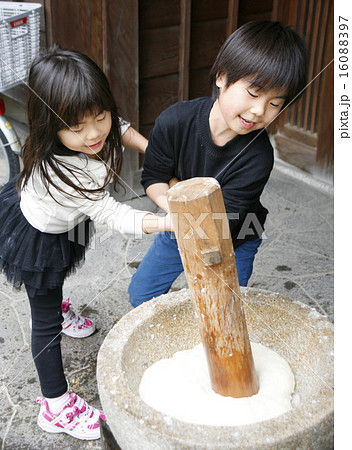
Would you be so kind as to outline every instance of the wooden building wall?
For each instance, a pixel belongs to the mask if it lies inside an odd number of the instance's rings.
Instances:
[[[209,70],[218,51],[228,35],[240,25],[253,20],[273,19],[294,26],[306,37],[310,59],[309,80],[315,78],[297,105],[284,112],[270,130],[275,139],[278,155],[284,160],[312,173],[332,177],[333,163],[333,109],[332,105],[333,65],[328,65],[333,57],[333,0],[100,0],[38,0],[44,5],[46,25],[45,30],[47,47],[57,42],[66,47],[75,48],[88,54],[100,65],[107,74],[122,115],[147,137],[158,114],[167,107],[178,101],[211,94],[208,79]],[[126,152],[122,176],[127,186],[126,198],[142,193],[139,182],[143,158],[134,152]]]
[[[333,56],[333,0],[291,0],[283,2],[276,0],[273,12],[273,19],[294,27],[306,38],[309,62],[308,75],[309,84],[302,97],[296,104],[286,110],[279,118],[276,128],[271,131],[276,132],[275,137],[276,147],[280,158],[299,167],[304,170],[317,175],[332,178],[333,170],[333,97],[334,93]]]
[[[210,69],[221,46],[229,34],[237,27],[237,23],[241,24],[251,20],[270,19],[272,12],[273,0],[255,0],[251,2],[243,2],[227,0],[172,0],[166,2],[162,0],[139,0],[139,80],[140,86],[139,95],[141,131],[147,136],[154,123],[155,118],[167,107],[180,100],[186,100],[202,96],[211,95],[210,85],[208,77]]]
[[[148,135],[158,114],[164,109],[177,101],[211,94],[208,78],[209,71],[219,49],[226,38],[233,30],[245,23],[254,20],[278,20],[297,29],[306,39],[309,59],[308,79],[310,83],[301,100],[283,113],[270,131],[275,138],[276,149],[280,158],[306,171],[331,178],[333,169],[333,65],[329,64],[333,58],[333,0],[255,0],[251,1],[211,0],[205,2],[201,0],[177,0],[166,2],[159,0],[139,0],[139,47],[140,51],[139,70],[139,82],[140,126],[143,134]],[[190,17],[181,15],[185,10],[190,12]]]
[[[139,43],[140,52],[139,69],[140,90],[139,94],[140,112],[140,124],[142,132],[147,136],[157,116],[167,107],[178,101],[210,94],[208,78],[209,70],[221,45],[226,37],[226,32],[228,8],[228,0],[208,0],[206,9],[203,2],[199,0],[175,0],[168,2],[161,0],[140,0]]]
[[[270,19],[273,11],[273,0],[256,0],[249,2],[233,0],[171,0],[167,2],[160,0],[139,0],[139,97],[140,112],[139,116],[140,130],[147,138],[156,118],[164,109],[178,101],[211,95],[211,90],[209,80],[209,71],[221,46],[229,34],[237,28],[238,24],[242,24],[252,20],[259,20]]]

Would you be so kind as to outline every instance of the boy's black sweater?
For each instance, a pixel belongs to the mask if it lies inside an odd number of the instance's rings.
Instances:
[[[193,100],[180,102],[170,107],[160,114],[150,135],[149,142],[146,152],[142,177],[142,183],[145,190],[152,184],[161,182],[168,183],[172,177],[177,177],[180,181],[195,177],[213,177],[217,179],[221,187],[227,213],[235,213],[238,218],[230,219],[230,229],[235,248],[247,241],[260,237],[268,211],[260,202],[260,196],[268,179],[273,166],[273,149],[265,130],[254,131],[244,135],[238,135],[221,147],[216,145],[211,138],[209,123],[209,116],[214,100],[210,98],[200,98]]]

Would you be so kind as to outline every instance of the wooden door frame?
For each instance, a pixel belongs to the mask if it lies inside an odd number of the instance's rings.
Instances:
[[[283,24],[294,26],[300,31],[305,28],[304,22],[305,18],[304,13],[299,14],[299,10],[306,5],[307,21],[307,45],[309,56],[308,81],[309,85],[306,91],[298,102],[282,114],[270,130],[275,136],[276,147],[279,157],[288,162],[312,173],[329,178],[333,177],[333,92],[330,88],[333,84],[333,21],[333,1],[327,2],[307,2],[299,0],[290,0],[283,2],[279,0],[274,0],[273,7],[272,20],[280,20]],[[291,126],[290,121],[290,116],[297,116],[297,126]],[[310,24],[318,18],[319,28]],[[321,42],[321,34],[325,38]],[[315,5],[317,11],[312,11]],[[309,114],[306,112],[309,107]]]

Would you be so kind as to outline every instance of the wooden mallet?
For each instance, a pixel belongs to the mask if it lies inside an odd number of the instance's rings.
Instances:
[[[239,397],[248,397],[257,393],[259,389],[244,313],[242,307],[232,240],[220,186],[214,178],[193,178],[176,184],[177,180],[172,180],[173,187],[166,193],[183,265],[198,319],[202,342],[207,358],[212,387],[215,392],[224,396]]]

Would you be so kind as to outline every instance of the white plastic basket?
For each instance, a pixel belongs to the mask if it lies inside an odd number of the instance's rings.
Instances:
[[[25,3],[5,1],[0,1],[0,92],[21,83],[27,79],[30,64],[39,51],[40,11],[41,5],[37,3]]]

